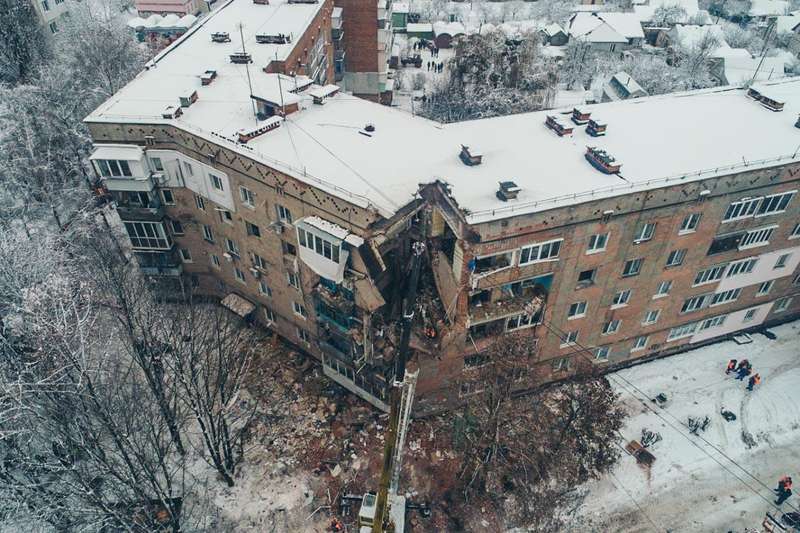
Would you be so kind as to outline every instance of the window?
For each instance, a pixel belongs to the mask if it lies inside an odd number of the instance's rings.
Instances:
[[[54,34],[58,33],[59,29],[55,20],[49,24],[49,28],[52,34]]]
[[[132,175],[128,161],[124,160],[96,160],[97,166],[100,170],[101,176],[110,177],[131,177]]]
[[[595,253],[600,252],[605,250],[608,241],[609,233],[602,234],[595,234],[590,236],[589,241],[588,247],[586,251],[587,254]]]
[[[506,331],[512,331],[532,326],[539,323],[540,314],[531,315],[526,313],[513,316],[507,319],[506,324]]]
[[[648,310],[645,314],[644,318],[641,325],[651,325],[657,322],[660,314],[660,310]]]
[[[794,195],[796,191],[789,191],[791,192],[781,193],[764,197],[761,201],[755,216],[757,217],[780,213],[786,210],[786,208]]]
[[[619,329],[621,323],[621,319],[615,319],[605,323],[602,330],[602,335],[609,335],[617,332]]]
[[[161,223],[153,222],[124,222],[125,227],[134,248],[143,249],[154,249],[167,250],[171,248],[172,244]]]
[[[287,280],[289,285],[299,290],[300,288],[300,283],[299,279],[297,275],[291,272],[287,272]]]
[[[264,316],[268,323],[273,323],[276,321],[276,317],[274,313],[270,308],[264,307],[263,310],[264,312]]]
[[[215,254],[210,254],[210,259],[212,266],[218,269],[221,268],[220,257]]]
[[[791,254],[782,254],[778,259],[775,264],[773,268],[774,269],[776,269],[785,268],[789,259],[791,256]]]
[[[777,313],[785,311],[790,305],[792,301],[792,297],[784,297],[775,301],[773,312]]]
[[[469,266],[470,270],[477,274],[496,271],[511,266],[514,260],[514,251],[497,253],[486,256],[478,256],[471,260]]]
[[[167,205],[174,205],[175,201],[173,193],[170,189],[163,189],[159,192],[161,192],[161,196],[164,204]]]
[[[800,223],[799,223],[794,226],[794,227],[790,235],[789,234],[789,239],[793,239],[800,238]]]
[[[191,164],[187,162],[183,162],[183,166],[185,174],[190,177],[194,175],[193,168]]]
[[[608,360],[608,356],[611,349],[607,346],[602,347],[598,347],[595,351],[595,360],[604,361]]]
[[[751,273],[758,260],[757,258],[750,258],[730,263],[726,276],[727,277],[731,277],[742,274],[746,274]]]
[[[639,275],[643,261],[643,258],[638,258],[632,260],[626,261],[622,273],[623,277]]]
[[[685,313],[692,312],[700,309],[704,307],[706,303],[709,298],[709,294],[704,294],[686,299],[683,304],[680,312]]]
[[[580,272],[578,278],[578,284],[589,285],[593,284],[595,279],[596,273],[596,269],[593,269]]]
[[[252,236],[259,238],[261,237],[260,227],[256,225],[247,221],[245,221],[245,223],[247,235]]]
[[[666,263],[666,267],[678,266],[682,264],[684,259],[686,255],[687,249],[672,250],[669,255]]]
[[[800,273],[798,273],[794,278],[792,283],[797,286],[800,285]]]
[[[694,334],[698,326],[698,322],[693,322],[688,324],[687,324],[673,328],[670,331],[667,338],[667,341],[671,341],[690,336]]]
[[[266,269],[266,261],[259,255],[255,253],[250,252],[251,261],[254,267],[260,269]]]
[[[299,303],[292,301],[293,306],[293,310],[296,315],[301,317],[305,319],[307,317],[307,313],[305,307]]]
[[[524,247],[521,250],[519,265],[524,265],[540,261],[552,260],[558,257],[563,239],[556,240]]]
[[[766,296],[770,292],[772,287],[774,283],[774,280],[770,280],[761,283],[758,288],[756,295],[758,297],[762,296]]]
[[[279,220],[287,223],[291,224],[293,219],[290,210],[283,206],[278,204],[276,204],[277,213]]]
[[[249,207],[255,207],[255,194],[250,190],[242,186],[241,185],[239,189],[241,202]]]
[[[238,257],[239,255],[239,248],[236,242],[229,238],[225,238],[226,244],[226,248],[227,250],[230,254]]]
[[[41,5],[44,12],[49,11],[49,9],[50,9],[48,0],[42,0],[41,3]]]
[[[568,319],[579,318],[585,316],[587,305],[587,301],[582,301],[580,302],[572,303],[569,308],[568,313]]]
[[[679,230],[679,235],[695,232],[698,226],[701,215],[700,213],[693,213],[686,216],[683,220],[681,226]]]
[[[631,351],[636,351],[644,349],[647,345],[649,338],[648,336],[638,336],[635,340],[633,345]]]
[[[630,299],[631,291],[630,289],[626,289],[616,293],[613,298],[611,307],[613,308],[618,307],[622,307],[627,305]]]
[[[244,272],[239,269],[240,268],[234,267],[234,271],[235,277],[238,281],[242,283],[246,283],[246,278]]]
[[[203,233],[203,238],[207,241],[212,243],[214,242],[214,238],[211,226],[207,225],[203,225],[202,227]]]
[[[150,161],[152,166],[155,171],[163,171],[164,169],[162,161],[160,157],[150,157]]]
[[[298,327],[296,329],[298,338],[302,341],[307,344],[310,343],[311,338],[308,332]]]
[[[656,292],[653,297],[653,299],[663,297],[668,295],[671,289],[672,283],[671,279],[668,281],[664,281],[660,282],[657,288]]]
[[[301,228],[298,228],[298,241],[300,245],[336,263],[340,262],[340,246],[336,243],[318,236]]]
[[[553,372],[564,372],[569,370],[569,358],[560,358],[551,360],[551,368]]]
[[[561,346],[563,347],[572,345],[577,342],[578,336],[579,331],[570,331],[568,332],[564,332],[561,338]]]
[[[710,306],[719,305],[731,302],[737,300],[741,292],[741,287],[736,289],[729,290],[717,293],[712,296]]]
[[[260,280],[258,284],[259,290],[259,292],[263,295],[270,297],[272,296],[272,292],[270,288],[264,280]]]
[[[213,174],[209,174],[209,178],[211,181],[213,188],[218,190],[220,191],[224,191],[223,181],[220,177]]]
[[[699,330],[701,331],[712,328],[722,326],[727,318],[727,315],[723,315],[714,317],[704,320],[700,323]]]
[[[194,196],[197,209],[201,210],[205,210],[205,203],[203,197],[196,195]]]
[[[756,316],[758,310],[757,308],[753,308],[746,311],[742,321],[744,323],[750,322],[754,320]]]
[[[229,224],[233,224],[233,218],[232,213],[228,210],[217,208],[220,217],[220,221]]]
[[[294,256],[297,254],[296,247],[292,244],[285,241],[282,241],[282,249],[283,253],[289,255]]]
[[[719,281],[722,277],[727,266],[728,265],[725,264],[721,265],[716,265],[698,272],[694,280],[694,286]]]
[[[760,246],[763,246],[769,244],[769,240],[773,233],[776,226],[772,227],[753,230],[746,232],[739,245],[739,250]]]
[[[723,217],[723,222],[728,222],[742,219],[750,217],[754,215],[756,211],[761,198],[746,198],[741,200],[733,202],[730,204]]]
[[[172,231],[173,235],[184,235],[184,229],[181,222],[177,220],[171,220],[170,223],[171,223]]]
[[[655,223],[645,223],[645,224],[637,228],[634,239],[635,243],[647,241],[653,238],[656,225]]]
[[[181,248],[180,251],[181,258],[183,262],[191,263],[192,262],[192,258],[191,253],[189,249],[185,249]]]

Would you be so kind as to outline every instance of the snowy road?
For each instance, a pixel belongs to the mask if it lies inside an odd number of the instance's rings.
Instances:
[[[775,497],[771,490],[780,476],[787,473],[800,480],[800,321],[773,329],[778,338],[773,341],[759,334],[753,335],[753,343],[741,346],[731,342],[721,343],[618,372],[610,377],[631,415],[622,431],[624,442],[640,438],[642,428],[659,432],[663,439],[650,448],[656,459],[650,470],[639,466],[632,457],[624,453],[612,475],[587,485],[588,492],[570,531],[610,531],[627,532],[660,531],[743,531],[745,527],[758,527]],[[744,383],[724,374],[725,366],[729,358],[748,358],[763,382],[750,394]],[[684,424],[690,416],[711,418],[711,425],[700,435],[706,440],[690,435]],[[662,392],[669,397],[664,409],[654,408],[661,416],[641,404],[642,393],[651,398]],[[800,506],[796,495],[781,506],[784,512]],[[736,414],[736,421],[726,422],[719,413],[723,408]]]

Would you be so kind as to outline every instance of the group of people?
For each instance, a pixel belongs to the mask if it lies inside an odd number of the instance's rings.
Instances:
[[[444,67],[444,63],[442,62],[437,63],[432,61],[428,61],[427,63],[427,67],[428,71],[432,71],[435,72],[440,73],[442,72]]]
[[[732,372],[736,374],[736,379],[742,381],[749,376],[747,388],[748,391],[752,391],[755,386],[760,384],[761,378],[759,372],[752,375],[752,364],[747,359],[743,359],[737,363],[737,359],[730,359],[726,369],[726,375],[731,374]]]
[[[413,44],[413,48],[416,52],[416,50],[421,50],[426,48],[431,52],[431,57],[438,58],[439,48],[431,44],[426,41],[418,41]]]
[[[789,475],[785,475],[779,479],[778,483],[778,487],[774,490],[778,496],[775,502],[776,505],[780,505],[787,499],[792,495],[792,479]]]

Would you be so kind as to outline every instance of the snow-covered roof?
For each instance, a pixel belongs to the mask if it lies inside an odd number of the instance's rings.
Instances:
[[[466,34],[466,30],[463,24],[459,22],[448,22],[438,21],[433,23],[433,31],[435,35],[447,34],[453,36]]]
[[[542,30],[545,34],[551,37],[560,33],[566,33],[559,24],[553,23],[544,27]]]
[[[785,0],[751,0],[750,15],[755,17],[762,16],[771,16],[786,15],[789,11],[789,2]]]
[[[431,32],[433,31],[433,27],[431,23],[408,23],[406,26],[406,31],[409,33],[420,33]]]
[[[336,224],[316,216],[309,216],[298,220],[325,233],[340,240],[343,240],[357,247],[364,243],[362,238],[353,234],[348,230]]]
[[[798,28],[800,25],[800,15],[788,15],[784,16],[780,16],[776,18],[776,33],[784,33],[796,31],[800,31]]]
[[[581,12],[574,15],[570,18],[569,35],[589,42],[602,43],[619,42],[623,43],[632,38],[643,38],[644,34],[640,22],[632,13],[589,13]]]
[[[405,2],[392,2],[392,12],[400,14],[405,14],[409,13],[409,4]]]
[[[211,47],[209,32],[226,29],[222,22],[240,19],[236,15],[221,20],[219,11],[207,18],[220,24],[199,23],[161,57],[156,66],[142,73],[89,116],[88,122],[127,123],[175,126],[356,204],[373,207],[387,217],[412,200],[420,184],[442,179],[450,184],[455,201],[470,212],[469,221],[480,222],[592,200],[740,170],[758,168],[758,161],[794,154],[800,139],[800,131],[793,125],[800,110],[800,79],[770,82],[770,90],[785,101],[784,112],[774,113],[744,96],[744,90],[725,88],[587,106],[610,124],[607,136],[595,140],[578,127],[572,136],[558,137],[544,125],[546,114],[558,114],[554,110],[444,125],[342,93],[330,97],[324,106],[301,103],[301,110],[288,115],[280,127],[250,140],[245,146],[231,140],[232,133],[253,125],[253,111],[244,66],[228,64],[228,55],[238,47],[231,43]],[[602,147],[623,163],[622,179],[600,173],[583,159],[587,144]],[[199,98],[177,119],[162,119],[162,111],[188,89],[196,90]],[[255,43],[248,46],[257,61],[250,69],[254,92],[268,81],[261,67],[265,60]],[[522,189],[517,200],[503,202],[496,197],[497,182],[511,179]],[[462,145],[479,147],[484,155],[482,165],[467,166],[458,158]],[[198,76],[211,67],[219,73],[211,85],[201,87]],[[368,122],[376,127],[368,136],[359,133]],[[235,0],[249,11],[252,0]],[[287,7],[304,11],[304,3]],[[252,36],[256,29],[251,25],[245,36]],[[274,0],[268,9],[283,5]]]
[[[678,24],[669,31],[670,40],[677,45],[688,50],[698,45],[708,34],[717,40],[721,46],[728,46],[724,34],[722,27],[719,25],[686,25]]]
[[[296,76],[294,77],[281,74],[272,73],[268,74],[261,73],[257,76],[259,81],[258,85],[254,84],[252,95],[254,98],[275,104],[288,105],[300,102],[301,98],[296,92],[312,85],[313,80],[305,76]]]
[[[90,160],[122,160],[133,161],[140,160],[143,154],[143,151],[141,147],[134,145],[120,145],[106,144],[96,148],[90,157]]]
[[[761,58],[752,58],[730,57],[724,59],[724,73],[726,82],[730,85],[739,86],[749,83],[752,79],[758,67],[758,74],[755,79],[756,81],[771,80],[779,79],[785,77],[784,68],[784,60],[780,57],[765,57],[762,63]]]

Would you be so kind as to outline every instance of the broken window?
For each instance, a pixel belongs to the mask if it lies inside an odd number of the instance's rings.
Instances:
[[[470,296],[470,306],[481,306],[490,302],[491,300],[491,289],[486,289],[475,293]]]
[[[497,270],[511,266],[513,259],[513,252],[502,252],[491,256],[477,257],[473,260],[474,267],[473,271],[478,274]]]
[[[739,244],[744,236],[745,232],[739,232],[737,233],[729,234],[717,237],[713,240],[706,255],[712,255],[738,249]]]
[[[464,364],[465,368],[476,368],[484,365],[489,362],[489,356],[485,354],[476,354],[464,358]]]

